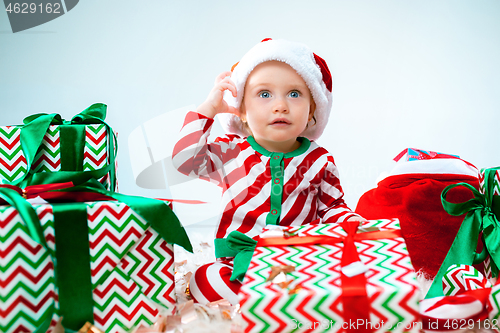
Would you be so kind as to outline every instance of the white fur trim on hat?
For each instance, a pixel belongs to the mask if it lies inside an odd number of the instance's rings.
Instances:
[[[229,105],[238,108],[240,107],[247,78],[254,68],[261,63],[268,61],[280,61],[289,65],[303,78],[311,93],[316,105],[315,115],[316,123],[312,119],[309,123],[308,126],[301,135],[311,140],[316,140],[320,137],[326,126],[331,111],[333,98],[331,92],[325,84],[323,74],[319,66],[316,61],[314,53],[305,45],[300,43],[283,40],[266,40],[256,45],[246,53],[234,69],[230,79],[235,83],[237,90],[237,98],[233,97],[232,94],[226,91],[224,99]],[[244,137],[250,135],[244,128],[240,118],[231,114],[218,114],[222,126],[226,132],[240,135]],[[328,79],[331,80],[330,72],[327,72]]]

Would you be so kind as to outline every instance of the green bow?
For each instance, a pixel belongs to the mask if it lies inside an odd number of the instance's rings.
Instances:
[[[484,194],[482,194],[471,185],[466,183],[460,183],[448,186],[443,191],[441,195],[441,200],[445,211],[454,216],[458,216],[467,213],[455,238],[425,298],[430,298],[438,296],[443,296],[442,279],[449,267],[454,264],[464,264],[469,265],[482,262],[489,254],[492,260],[492,272],[497,276],[500,265],[500,223],[498,219],[500,216],[500,196],[494,195],[495,181],[494,179],[496,171],[500,168],[484,169]],[[446,196],[449,190],[459,186],[464,186],[472,191],[474,198],[466,202],[454,204],[446,201]],[[480,254],[476,253],[478,238],[482,230],[483,250]]]
[[[230,281],[238,280],[242,281],[250,264],[253,254],[257,244],[257,241],[238,231],[233,231],[227,236],[225,243],[228,248],[236,253],[233,264],[233,271],[231,276]]]
[[[91,179],[90,181],[84,184],[70,188],[58,190],[62,192],[89,192],[98,193],[112,198],[120,202],[123,202],[150,224],[152,228],[158,232],[167,243],[180,245],[189,252],[193,252],[192,246],[186,232],[177,217],[166,203],[160,200],[137,196],[126,195],[110,191],[103,189],[101,184],[95,179]]]
[[[26,117],[23,121],[24,125],[21,130],[21,143],[27,164],[27,172],[22,178],[9,184],[24,187],[37,184],[60,183],[71,181],[76,185],[81,184],[92,178],[98,179],[110,172],[110,188],[112,191],[116,187],[115,158],[117,147],[117,142],[114,134],[109,125],[104,122],[106,115],[106,104],[98,103],[91,106],[75,116],[69,121],[64,120],[59,114],[37,114]],[[83,171],[83,151],[85,143],[85,130],[84,126],[77,126],[86,124],[102,124],[106,126],[107,134],[110,139],[107,151],[109,159],[108,165],[100,169],[91,171]],[[41,145],[45,134],[48,130],[50,125],[61,125],[61,139],[60,143],[61,159],[61,167],[62,171],[34,173],[31,168],[36,156],[37,152]]]

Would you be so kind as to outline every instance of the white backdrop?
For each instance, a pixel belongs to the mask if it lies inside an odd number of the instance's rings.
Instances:
[[[96,101],[108,104],[108,121],[119,134],[118,172],[120,192],[153,197],[170,197],[173,193],[162,183],[165,172],[160,152],[156,173],[149,173],[141,182],[157,189],[144,189],[136,185],[134,174],[138,166],[152,164],[148,151],[129,150],[129,142],[156,145],[163,140],[173,142],[176,134],[166,129],[157,136],[159,141],[149,142],[147,124],[173,110],[202,103],[209,91],[217,74],[228,69],[251,47],[265,37],[292,39],[304,43],[327,61],[334,78],[334,109],[325,133],[319,142],[333,154],[339,169],[347,203],[354,209],[361,194],[375,186],[378,175],[393,168],[392,158],[406,147],[418,148],[456,154],[480,167],[500,166],[499,141],[500,115],[500,0],[408,0],[248,1],[84,0],[65,15],[40,26],[18,33],[12,34],[6,12],[0,11],[0,112],[2,125],[19,124],[26,115],[41,112],[57,112],[67,119]],[[200,193],[186,185],[185,196],[196,198]],[[193,215],[205,214],[201,205],[191,209]],[[176,195],[182,194],[182,186],[176,184]],[[195,223],[191,228],[203,228]]]

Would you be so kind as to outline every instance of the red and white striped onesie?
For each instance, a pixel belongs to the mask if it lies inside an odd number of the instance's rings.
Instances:
[[[206,143],[214,120],[194,112],[189,112],[186,116],[180,139],[175,145],[172,157],[175,167],[182,173],[210,181],[222,187],[222,215],[217,227],[215,237],[215,250],[217,258],[235,256],[225,245],[225,239],[231,231],[236,230],[252,238],[259,235],[266,225],[300,225],[312,223],[329,223],[340,222],[357,215],[348,208],[343,199],[343,192],[338,177],[338,171],[332,156],[323,148],[305,138],[299,138],[301,145],[297,150],[289,153],[270,152],[256,143],[253,137],[243,138],[236,135],[228,135],[218,139],[213,143]],[[191,292],[195,286],[191,283]]]

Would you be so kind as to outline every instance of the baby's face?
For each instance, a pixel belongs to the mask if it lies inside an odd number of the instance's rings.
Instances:
[[[309,120],[314,113],[314,105],[310,91],[302,77],[291,67],[283,62],[275,61],[260,63],[251,73],[246,81],[241,109],[242,118],[246,120],[251,131],[257,143],[270,151],[288,152],[298,148],[299,144],[296,139],[304,131]]]

